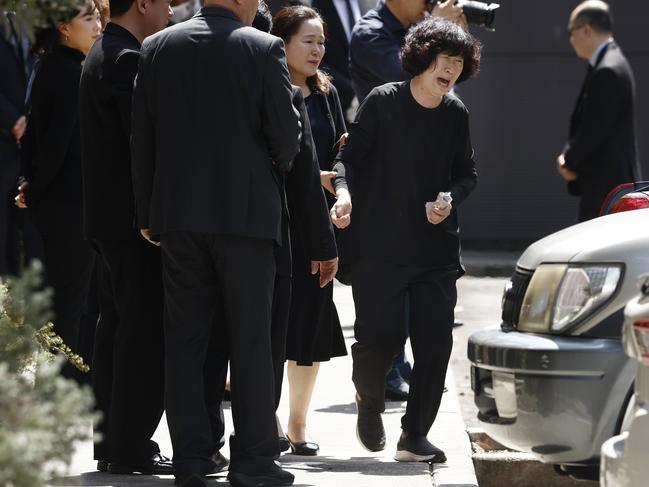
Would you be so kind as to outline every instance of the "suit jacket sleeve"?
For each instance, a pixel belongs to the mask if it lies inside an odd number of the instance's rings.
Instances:
[[[291,195],[290,201],[294,201],[296,208],[289,208],[290,216],[299,220],[298,227],[304,230],[307,255],[312,260],[320,261],[334,259],[337,255],[335,238],[328,211],[326,199],[320,181],[320,171],[308,117],[301,90],[295,89],[293,101],[294,105],[297,109],[303,122],[302,136],[300,146],[300,151],[287,178],[287,190]]]
[[[566,146],[564,153],[566,164],[569,168],[579,173],[588,170],[587,165],[590,158],[597,153],[608,138],[617,121],[622,102],[622,89],[616,73],[612,69],[605,68],[595,71],[590,79],[586,98],[582,101],[583,105],[581,118],[581,122]]]
[[[271,44],[268,51],[263,90],[262,113],[262,126],[270,156],[278,168],[282,170],[288,170],[299,149],[301,128],[298,114],[292,103],[292,90],[282,41],[276,38]]]
[[[477,173],[475,168],[474,153],[471,142],[469,128],[468,113],[463,111],[462,124],[459,136],[459,144],[453,164],[451,176],[451,181],[452,185],[450,191],[453,199],[452,206],[456,207],[461,204],[475,187],[477,183]]]
[[[149,213],[155,168],[155,140],[152,116],[147,99],[148,70],[150,69],[150,50],[143,47],[133,91],[132,124],[133,129],[131,137],[131,170],[136,209],[136,227],[141,228],[149,228]]]
[[[379,114],[378,105],[378,97],[374,89],[365,99],[359,107],[356,117],[349,130],[349,135],[346,143],[339,152],[335,160],[333,170],[337,172],[334,182],[335,189],[346,188],[353,193],[353,177],[354,169],[365,163],[371,151],[376,144]]]
[[[139,53],[136,51],[124,51],[117,59],[114,66],[109,83],[114,89],[114,95],[120,115],[121,127],[125,138],[130,138],[131,132],[132,102],[134,80],[137,74],[138,69]]]
[[[353,60],[361,67],[385,82],[391,82],[402,81],[408,79],[407,73],[403,70],[399,56],[400,50],[400,46],[391,39],[387,38],[381,31],[366,33],[357,38],[352,37],[350,49],[354,51]]]
[[[13,128],[15,124],[22,114],[9,100],[6,96],[0,93],[0,131],[7,133],[10,133]]]

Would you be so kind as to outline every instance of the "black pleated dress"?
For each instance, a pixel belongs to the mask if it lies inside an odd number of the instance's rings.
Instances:
[[[293,269],[291,304],[287,336],[286,359],[296,361],[298,365],[311,365],[315,362],[328,361],[331,357],[343,356],[347,354],[343,333],[333,298],[333,283],[328,284],[325,288],[319,288],[319,275],[311,276],[311,260],[305,250],[303,232],[296,220],[292,220],[290,225]],[[320,168],[324,170],[331,170],[336,153],[335,144],[346,129],[338,95],[333,85],[328,95],[313,91],[305,100]],[[330,208],[333,203],[333,197],[327,193],[327,200]]]

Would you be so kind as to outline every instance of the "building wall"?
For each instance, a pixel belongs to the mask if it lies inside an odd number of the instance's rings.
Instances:
[[[555,170],[555,160],[567,137],[569,120],[587,67],[586,61],[578,59],[569,44],[567,28],[569,14],[578,1],[552,0],[502,0],[496,19],[496,32],[488,32],[475,26],[470,29],[484,44],[482,70],[478,77],[459,86],[460,95],[470,111],[472,136],[479,173],[479,184],[469,200],[463,204],[460,214],[463,237],[467,240],[534,240],[576,222],[577,199],[566,194],[565,184]],[[635,73],[637,96],[636,104],[637,130],[641,163],[645,179],[649,179],[649,44],[646,33],[649,3],[636,0],[610,1],[614,19],[614,37],[629,60]]]

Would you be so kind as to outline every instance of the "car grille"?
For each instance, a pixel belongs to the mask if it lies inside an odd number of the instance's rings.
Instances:
[[[504,292],[502,306],[502,319],[501,328],[505,331],[513,330],[517,328],[519,316],[524,296],[533,272],[525,270],[516,269]]]

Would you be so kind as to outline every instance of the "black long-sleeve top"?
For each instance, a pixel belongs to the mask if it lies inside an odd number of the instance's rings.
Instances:
[[[409,81],[387,84],[372,90],[359,109],[355,120],[351,125],[347,142],[338,154],[334,170],[339,173],[334,182],[336,189],[347,186],[352,196],[351,228],[353,235],[353,254],[402,265],[446,268],[459,266],[459,234],[457,209],[477,184],[477,177],[470,138],[468,112],[460,100],[453,95],[446,95],[438,107],[431,109],[419,105],[411,94]],[[453,198],[453,209],[451,215],[438,225],[428,223],[424,203],[435,200],[439,191],[450,191]]]
[[[81,166],[78,103],[79,82],[84,54],[80,51],[64,46],[58,46],[55,50],[44,58],[35,77],[32,94],[32,103],[28,129],[30,133],[27,139],[32,147],[26,152],[30,154],[30,161],[24,161],[23,171],[29,183],[25,191],[26,202],[29,206],[63,202],[81,205]]]

